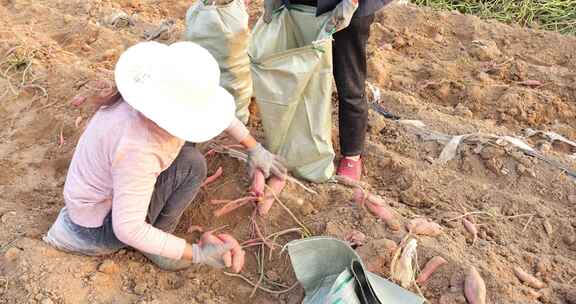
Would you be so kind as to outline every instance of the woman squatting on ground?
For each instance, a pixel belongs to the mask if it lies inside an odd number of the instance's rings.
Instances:
[[[223,131],[243,145],[249,152],[248,166],[251,172],[260,169],[267,176],[271,174],[284,178],[286,170],[276,157],[259,144],[240,121],[234,117],[235,107],[233,97],[219,86],[219,66],[207,50],[191,42],[180,42],[168,46],[153,42],[144,42],[131,47],[120,58],[114,71],[115,85],[88,99],[100,106],[81,136],[70,165],[64,189],[65,206],[43,240],[62,250],[89,255],[106,255],[128,246],[140,251],[159,267],[169,270],[183,269],[193,263],[221,267],[226,266],[222,256],[234,248],[236,241],[229,235],[223,236],[224,242],[211,242],[214,238],[207,234],[203,235],[201,244],[190,244],[173,234],[183,213],[192,203],[206,176],[206,161],[193,144],[210,140]]]

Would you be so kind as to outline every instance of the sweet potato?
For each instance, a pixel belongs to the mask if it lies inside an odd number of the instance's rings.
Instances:
[[[384,239],[379,240],[375,241],[375,244],[378,244],[388,256],[392,255],[397,249],[398,247],[397,243],[389,239],[384,238]]]
[[[220,244],[220,245],[224,244],[224,240],[223,242],[220,238],[209,233],[204,233],[201,238],[199,244],[201,245],[205,243]],[[230,250],[223,255],[223,259],[224,263],[227,268],[232,266],[232,255]]]
[[[259,170],[255,170],[250,189],[251,196],[252,195],[258,197],[262,197],[264,193],[265,177],[263,173]]]
[[[514,272],[518,279],[526,285],[536,289],[541,289],[545,287],[546,285],[541,281],[532,275],[523,270],[522,268],[518,267],[514,267]]]
[[[214,174],[206,178],[206,179],[202,185],[202,187],[205,187],[217,180],[218,178],[222,176],[223,172],[223,171],[222,167],[218,167],[218,168]]]
[[[478,232],[476,225],[470,221],[465,218],[463,218],[462,221],[462,223],[465,228],[472,236],[472,243],[474,243],[475,242],[477,238]]]
[[[286,184],[286,180],[277,177],[273,176],[268,180],[268,185],[271,189],[267,190],[263,198],[257,204],[259,216],[263,216],[267,214],[272,206],[275,199],[275,196],[279,196]],[[269,191],[273,191],[273,194]]]
[[[231,236],[227,234],[220,234],[219,233],[218,238],[225,243],[229,243],[233,244],[233,247],[231,251],[232,259],[231,267],[233,272],[238,273],[240,272],[244,264],[245,257],[245,253],[239,243]]]
[[[469,304],[486,304],[486,287],[484,281],[477,270],[474,266],[470,266],[466,274],[464,284],[464,293],[467,300]]]
[[[447,261],[443,258],[439,256],[436,256],[429,260],[424,267],[422,271],[416,280],[417,284],[424,284],[429,278],[438,268],[447,263]]]
[[[420,218],[414,218],[411,220],[409,222],[406,226],[407,230],[410,231],[414,229],[417,226],[421,224],[425,224],[429,222],[426,218],[418,217]]]
[[[255,198],[251,197],[245,197],[230,201],[227,203],[222,207],[214,211],[214,213],[213,213],[215,217],[220,217],[231,212],[232,211],[237,209],[255,200]]]
[[[345,239],[351,246],[362,246],[364,242],[366,239],[366,235],[363,233],[357,230],[352,230],[346,234]]]
[[[240,252],[235,255],[234,255],[232,263],[232,271],[236,273],[239,273],[242,269],[245,263],[245,256],[246,252],[244,250],[240,250]]]
[[[78,107],[85,103],[87,101],[87,97],[79,95],[77,96],[75,96],[70,102],[71,105],[75,107]]]
[[[414,234],[435,237],[443,233],[443,228],[438,224],[422,218],[417,218],[410,221],[407,225],[407,229]]]
[[[353,198],[355,202],[361,205],[365,206],[375,215],[383,220],[390,229],[396,231],[400,230],[401,226],[393,211],[390,207],[383,199],[378,196],[365,192],[361,189],[356,188],[354,191]]]

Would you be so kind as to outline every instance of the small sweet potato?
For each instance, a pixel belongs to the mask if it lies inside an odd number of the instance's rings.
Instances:
[[[416,280],[417,284],[424,284],[429,278],[438,268],[447,263],[447,261],[443,258],[439,256],[436,256],[429,260],[424,267],[422,271]]]
[[[472,236],[472,243],[474,243],[475,242],[477,238],[478,232],[476,225],[470,221],[465,218],[463,218],[462,221],[462,223],[465,228]]]
[[[353,198],[356,203],[366,206],[372,213],[383,220],[390,229],[396,231],[400,230],[401,226],[394,212],[390,207],[383,199],[378,196],[365,192],[361,189],[358,188],[354,190]]]
[[[407,225],[407,229],[414,234],[435,237],[443,233],[443,227],[438,224],[422,218],[417,218],[410,221]]]
[[[546,285],[541,281],[521,268],[517,266],[518,267],[514,267],[514,272],[518,279],[526,285],[536,289],[541,289],[545,287]]]
[[[464,284],[464,293],[467,300],[469,304],[486,304],[486,287],[484,281],[475,267],[470,266],[466,274]]]
[[[361,246],[363,245],[365,240],[366,240],[366,235],[363,233],[357,230],[352,230],[346,234],[345,239],[351,246]]]
[[[79,95],[77,96],[75,96],[70,102],[71,105],[75,107],[78,107],[85,103],[87,101],[87,97]]]
[[[223,168],[220,166],[213,175],[210,176],[206,178],[202,185],[202,187],[205,187],[217,180],[218,178],[222,176],[223,172]]]

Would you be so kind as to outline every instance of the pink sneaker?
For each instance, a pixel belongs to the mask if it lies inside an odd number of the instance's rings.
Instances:
[[[359,181],[361,177],[362,171],[362,163],[361,158],[357,161],[344,157],[340,161],[337,171],[337,175],[345,177],[355,181]]]

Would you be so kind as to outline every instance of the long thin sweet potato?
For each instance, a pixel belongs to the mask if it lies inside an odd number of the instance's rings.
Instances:
[[[222,176],[223,172],[223,168],[220,166],[213,175],[210,176],[206,178],[206,179],[202,185],[202,187],[205,187],[217,180],[218,178]]]
[[[424,284],[429,278],[438,268],[447,263],[447,261],[443,258],[439,256],[436,256],[429,260],[424,267],[422,271],[416,280],[417,284]]]
[[[514,268],[514,272],[518,279],[526,285],[532,287],[536,289],[541,289],[545,287],[546,285],[541,281],[521,268],[517,266],[515,267]]]
[[[361,205],[365,206],[375,215],[383,220],[390,229],[396,231],[400,230],[401,226],[394,212],[386,202],[381,198],[375,195],[365,192],[361,189],[356,188],[354,191],[353,197],[355,202]]]
[[[265,181],[265,177],[263,173],[259,170],[255,170],[251,185],[250,190],[251,195],[258,197],[262,197],[264,195]]]
[[[255,198],[251,197],[245,197],[230,201],[227,203],[222,207],[214,211],[214,216],[216,217],[220,217],[249,203],[255,200]]]
[[[268,180],[268,185],[270,188],[265,193],[264,197],[258,202],[257,206],[259,215],[263,216],[267,214],[271,208],[275,199],[275,196],[279,196],[286,184],[286,180],[273,176]],[[272,190],[274,194],[271,193]]]
[[[78,107],[85,103],[87,101],[87,97],[79,95],[77,96],[75,96],[70,102],[71,105],[75,107]]]
[[[469,304],[486,304],[486,287],[484,281],[477,270],[474,266],[470,266],[466,274],[464,284],[464,293],[467,300]]]
[[[476,241],[478,233],[478,230],[475,224],[465,218],[463,218],[462,221],[462,223],[467,231],[472,235],[472,243],[474,244],[475,240]]]

